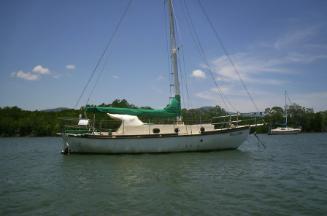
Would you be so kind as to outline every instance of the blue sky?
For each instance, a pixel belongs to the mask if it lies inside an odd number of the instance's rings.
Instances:
[[[123,1],[32,0],[28,1],[4,0],[0,2],[0,106],[18,106],[25,109],[44,109],[58,107],[73,107],[113,31],[128,1]],[[275,105],[283,106],[283,91],[288,90],[291,100],[303,106],[312,107],[317,111],[327,110],[327,1],[309,0],[267,0],[227,1],[201,0],[214,25],[260,109]],[[108,103],[117,98],[124,98],[138,106],[164,107],[168,102],[169,96],[170,70],[167,47],[166,13],[163,0],[138,0],[133,2],[100,68],[104,68],[101,75],[89,102],[95,104]],[[178,31],[178,43],[180,47],[180,55],[183,79],[183,107],[198,107],[218,104],[224,106],[210,77],[207,66],[195,48],[189,27],[186,21],[184,1],[174,0]],[[238,111],[255,111],[240,82],[237,75],[232,69],[199,7],[197,0],[187,0],[186,2],[215,78],[221,90]],[[80,103],[84,106],[94,85],[94,79]],[[188,84],[189,100],[185,88],[186,79]]]

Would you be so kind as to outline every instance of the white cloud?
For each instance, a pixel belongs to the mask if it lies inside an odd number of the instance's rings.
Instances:
[[[291,31],[280,37],[270,44],[271,49],[267,49],[269,46],[269,42],[262,42],[252,48],[246,52],[241,52],[230,55],[231,60],[232,59],[241,75],[242,79],[246,82],[255,82],[259,84],[276,85],[285,84],[285,76],[301,72],[298,68],[295,70],[296,66],[300,64],[310,64],[317,61],[327,59],[326,49],[320,44],[314,44],[314,38],[319,29],[316,27],[310,27]],[[211,61],[212,69],[217,75],[216,80],[231,82],[240,80],[236,72],[226,56],[221,56]]]
[[[257,43],[251,46],[245,51],[232,54],[230,56],[239,72],[241,77],[247,86],[255,101],[260,110],[274,105],[283,106],[283,96],[282,91],[292,83],[293,90],[296,86],[298,94],[293,94],[294,102],[306,107],[312,107],[317,111],[326,109],[327,105],[327,92],[317,92],[309,93],[310,90],[304,88],[302,84],[307,81],[296,79],[300,73],[303,78],[308,74],[307,67],[314,64],[319,61],[321,62],[327,60],[327,45],[320,40],[316,40],[316,36],[322,33],[318,27],[304,27],[300,29],[293,29],[272,42],[263,42]],[[210,88],[198,91],[195,95],[199,101],[195,102],[201,107],[204,102],[212,105],[223,105],[224,103],[219,95],[220,91],[228,98],[230,102],[242,112],[255,111],[255,108],[243,87],[236,72],[226,56],[220,56],[210,61],[210,68],[214,74],[219,86],[220,90],[216,88]],[[205,65],[199,65],[204,70],[210,69]],[[294,79],[296,82],[293,86]]]
[[[263,85],[278,85],[286,83],[282,78],[278,79],[278,77],[273,79],[271,78],[267,78],[267,75],[276,74],[290,74],[294,72],[291,69],[283,65],[284,59],[276,58],[272,58],[268,59],[262,56],[251,53],[238,53],[231,56],[241,77],[245,82],[250,83],[255,83]],[[240,84],[239,81],[240,80],[239,76],[233,67],[225,56],[222,56],[212,61],[212,69],[216,74],[216,79],[222,82],[231,83],[236,83]]]
[[[323,111],[327,109],[327,91],[321,91],[319,92],[314,92],[300,93],[292,95],[291,96],[292,102],[294,102],[302,106],[304,106],[308,108],[314,108],[315,111]]]
[[[322,111],[326,110],[327,104],[327,91],[314,91],[304,92],[303,90],[298,92],[289,92],[292,103],[296,103],[300,105],[308,108],[312,108],[316,111]],[[284,97],[283,93],[284,89],[277,89],[274,91],[269,91],[260,89],[251,93],[260,111],[264,111],[265,108],[275,106],[284,107]],[[241,112],[251,112],[256,111],[254,106],[246,95],[245,91],[228,85],[224,92],[224,96],[226,96],[233,106]],[[202,91],[195,93],[195,97],[199,98],[201,100],[205,100],[207,105],[219,105],[226,109],[223,102],[220,97],[216,88],[212,88],[206,91]],[[203,102],[197,101],[198,105],[203,107]],[[233,111],[228,104],[227,111]],[[221,88],[224,89],[224,87]]]
[[[119,76],[115,75],[113,75],[112,78],[117,79],[119,79]]]
[[[51,74],[49,69],[40,65],[36,65],[32,70],[32,72],[24,72],[23,70],[19,70],[16,72],[11,73],[11,76],[17,78],[23,79],[31,81],[34,81],[40,79],[42,75]]]
[[[285,60],[291,63],[296,63],[309,64],[316,61],[324,59],[327,59],[327,55],[325,54],[319,54],[311,55],[302,53],[292,52],[294,53],[290,53],[287,55]]]
[[[29,72],[25,72],[21,70],[19,70],[19,71],[11,73],[11,76],[14,77],[26,80],[33,81],[37,80],[39,79],[39,75],[37,74],[36,74]]]
[[[205,79],[206,77],[205,71],[204,73],[202,70],[198,69],[197,70],[193,70],[191,76],[196,78]]]
[[[70,65],[66,65],[66,69],[71,70],[75,70],[76,68],[76,66],[72,64],[68,64]]]
[[[211,88],[210,91],[218,93],[221,92],[226,93],[224,94],[231,93],[230,90],[231,90],[230,86],[224,85],[223,86],[219,86],[219,88],[215,87],[216,88]]]
[[[59,74],[53,74],[53,76],[52,77],[56,79],[58,79],[63,75]]]
[[[287,48],[293,46],[297,46],[297,45],[302,43],[306,43],[314,36],[315,36],[318,30],[319,29],[315,26],[311,26],[309,27],[305,27],[300,29],[296,29],[288,32],[284,35],[276,40],[273,45],[274,48],[279,49]]]
[[[205,92],[199,92],[195,93],[195,96],[202,99],[208,100],[215,104],[216,103],[218,102],[218,98],[217,95],[213,95],[212,93],[208,91],[203,91]]]
[[[166,78],[162,75],[160,75],[155,79],[158,81],[164,80]]]
[[[286,61],[283,57],[278,57],[268,56],[266,57],[259,53],[253,53],[247,52],[249,53],[237,53],[231,56],[237,66],[237,69],[243,74],[249,75],[250,74],[256,74],[264,72],[273,73],[287,73],[291,71],[288,68],[280,66]],[[222,56],[213,61],[213,65],[215,66],[216,72],[222,70],[222,74],[226,76],[232,76],[236,78],[235,74],[234,69],[226,57]],[[235,75],[229,75],[233,73]]]
[[[32,71],[33,72],[35,73],[44,75],[45,74],[50,74],[50,70],[49,69],[42,66],[42,65],[38,65],[34,67]]]

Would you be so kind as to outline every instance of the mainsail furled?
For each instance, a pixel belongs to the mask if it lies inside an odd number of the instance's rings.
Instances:
[[[181,96],[177,95],[175,97],[170,100],[170,102],[165,108],[161,109],[154,109],[132,108],[120,108],[116,107],[96,106],[86,106],[86,111],[89,112],[101,112],[115,114],[124,114],[137,116],[142,117],[176,117],[181,116],[181,104],[180,97]]]

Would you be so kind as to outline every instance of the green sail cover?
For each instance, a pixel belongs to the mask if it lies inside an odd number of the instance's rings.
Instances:
[[[131,108],[119,108],[115,107],[95,106],[86,106],[86,111],[91,112],[102,112],[114,114],[122,114],[133,115],[143,117],[176,117],[181,115],[181,106],[180,97],[181,96],[177,95],[175,97],[171,99],[169,104],[163,109],[151,109]]]

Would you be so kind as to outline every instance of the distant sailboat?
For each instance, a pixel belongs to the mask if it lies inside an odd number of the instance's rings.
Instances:
[[[179,76],[178,77],[177,49],[175,37],[175,23],[173,11],[173,0],[167,0],[170,31],[170,54],[173,78],[174,94],[169,103],[165,108],[156,110],[148,109],[137,109],[100,106],[87,106],[86,111],[90,113],[107,113],[112,119],[118,119],[122,122],[116,131],[99,131],[90,125],[89,119],[81,119],[78,126],[86,128],[83,133],[81,130],[66,130],[62,133],[63,141],[62,153],[69,153],[143,153],[181,152],[196,151],[208,151],[213,150],[236,149],[247,139],[250,128],[257,126],[248,124],[244,125],[239,125],[238,115],[235,120],[231,120],[236,116],[224,116],[229,120],[220,123],[224,127],[217,127],[217,123],[186,125],[183,121],[181,114],[181,102]],[[175,118],[176,122],[173,124],[150,124],[142,122],[138,117]]]
[[[271,129],[269,133],[271,135],[277,135],[292,134],[296,134],[300,133],[302,129],[300,128],[298,128],[288,127],[288,122],[287,103],[286,96],[287,98],[287,93],[285,90],[285,120],[284,127],[278,127],[274,129]]]

